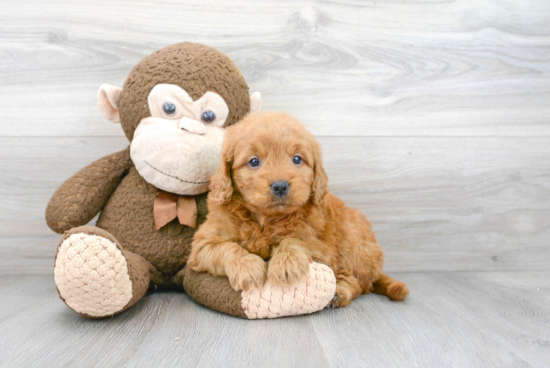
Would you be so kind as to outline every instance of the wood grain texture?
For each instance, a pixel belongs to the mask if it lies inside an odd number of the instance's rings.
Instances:
[[[172,292],[152,292],[127,312],[106,320],[88,320],[69,310],[57,296],[52,276],[30,276],[16,275],[0,277],[0,294],[10,294],[9,303],[0,303],[0,366],[63,367],[68,366],[91,367],[161,367],[275,367],[411,367],[446,367],[547,366],[550,358],[550,272],[448,273],[404,273],[396,276],[409,284],[411,297],[405,303],[395,302],[378,295],[359,296],[348,308],[322,311],[313,315],[270,320],[247,321],[214,312],[193,302],[184,294]]]
[[[2,0],[0,8],[0,270],[0,292],[0,367],[276,366],[317,367],[436,367],[549,366],[550,360],[550,120],[550,2],[537,0],[454,0],[368,1],[260,0],[256,1],[102,0],[69,1]],[[228,54],[242,71],[251,88],[262,92],[264,110],[284,110],[298,117],[321,141],[332,191],[368,215],[386,253],[386,270],[425,272],[395,274],[409,285],[411,296],[405,303],[394,303],[378,295],[361,296],[349,308],[269,321],[245,321],[219,314],[192,302],[184,293],[153,292],[124,314],[105,320],[86,320],[67,308],[57,296],[52,273],[54,253],[60,237],[47,228],[43,214],[50,196],[64,180],[88,163],[128,145],[120,126],[103,121],[96,105],[97,88],[104,83],[121,86],[132,67],[145,56],[162,47],[181,41],[206,43]],[[426,271],[486,271],[435,273]]]
[[[369,217],[385,251],[388,271],[542,270],[550,259],[550,2],[535,0],[509,1],[372,1],[349,0],[327,1],[172,1],[68,1],[4,0],[0,5],[0,252],[0,273],[50,273],[58,237],[45,226],[44,211],[50,196],[65,179],[90,162],[128,145],[120,127],[102,119],[96,105],[96,91],[103,82],[121,86],[132,67],[144,56],[164,46],[186,40],[208,44],[227,53],[241,69],[252,90],[262,91],[264,110],[286,110],[299,118],[321,139],[333,191],[351,205],[361,208]]]
[[[0,14],[0,89],[2,125],[0,134],[14,136],[44,135],[55,136],[123,135],[117,127],[99,123],[95,96],[100,83],[121,85],[132,67],[146,55],[164,46],[185,40],[208,44],[227,53],[242,70],[252,89],[264,93],[264,109],[284,110],[296,115],[317,135],[512,136],[549,136],[550,90],[550,2],[537,0],[509,1],[365,1],[357,0],[325,1],[215,1],[140,1],[129,3],[125,1],[53,1],[46,4],[30,0],[4,0]]]
[[[547,269],[550,258],[550,165],[546,138],[432,138],[359,137],[353,138],[321,137],[330,188],[351,206],[360,208],[369,218],[386,253],[386,268],[391,271],[498,270]],[[28,272],[51,272],[55,249],[60,239],[45,225],[44,210],[50,196],[64,180],[82,167],[106,154],[122,149],[128,144],[125,138],[14,138],[0,138],[0,159],[13,175],[0,178],[0,252],[0,271],[5,272],[21,272],[21,266]]]

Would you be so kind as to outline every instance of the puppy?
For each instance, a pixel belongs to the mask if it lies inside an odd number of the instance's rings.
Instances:
[[[335,273],[337,281],[334,307],[344,307],[360,294],[372,292],[386,295],[393,300],[404,300],[409,293],[406,285],[383,273],[383,253],[367,220],[358,210],[347,207],[342,201],[327,191],[328,178],[322,165],[320,145],[313,136],[295,119],[283,113],[264,112],[250,115],[238,124],[227,129],[222,151],[221,165],[212,178],[208,200],[209,216],[195,235],[188,263],[192,270],[227,276],[235,291],[261,287],[268,279],[272,285],[294,286],[308,276],[310,262],[315,261],[328,265]]]

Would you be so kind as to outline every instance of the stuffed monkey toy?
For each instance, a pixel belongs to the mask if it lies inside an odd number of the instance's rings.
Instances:
[[[328,266],[312,263],[309,277],[296,287],[284,289],[267,284],[260,290],[235,291],[226,278],[192,271],[185,267],[194,231],[207,217],[206,199],[210,178],[217,169],[225,127],[236,123],[247,114],[260,108],[261,97],[258,91],[249,96],[248,87],[240,71],[226,55],[207,46],[185,42],[167,47],[146,57],[133,68],[122,88],[102,84],[98,94],[98,107],[108,120],[120,124],[131,144],[128,148],[100,159],[81,170],[62,184],[53,195],[46,209],[46,220],[51,229],[64,235],[58,247],[54,267],[55,282],[60,296],[67,306],[82,315],[91,318],[108,317],[128,309],[141,299],[150,286],[185,289],[190,296],[201,304],[222,312],[244,318],[266,318],[309,313],[322,309],[330,303],[335,291],[335,276]],[[99,214],[96,226],[83,226]]]

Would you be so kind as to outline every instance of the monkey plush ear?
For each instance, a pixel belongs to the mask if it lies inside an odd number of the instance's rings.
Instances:
[[[261,96],[260,92],[254,92],[250,97],[250,111],[251,113],[255,112],[259,112],[261,107]]]
[[[114,123],[120,123],[120,118],[118,106],[120,101],[122,90],[121,88],[106,84],[100,86],[97,100],[98,106],[101,112],[106,119]]]

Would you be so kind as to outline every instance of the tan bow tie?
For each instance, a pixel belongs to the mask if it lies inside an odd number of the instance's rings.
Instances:
[[[158,230],[177,217],[180,223],[180,224],[189,226],[195,229],[197,228],[197,212],[198,214],[195,198],[191,196],[182,196],[166,192],[158,189],[156,195],[154,202],[154,217],[156,230]]]

